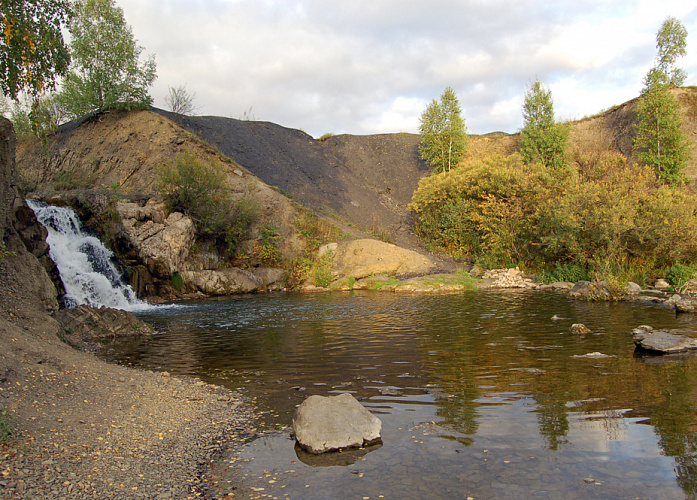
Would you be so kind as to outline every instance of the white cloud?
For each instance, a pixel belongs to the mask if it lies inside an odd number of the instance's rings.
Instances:
[[[582,116],[635,97],[655,54],[655,31],[669,14],[681,19],[688,29],[688,55],[679,62],[689,72],[688,84],[697,82],[697,8],[679,0],[637,0],[618,3],[595,0],[448,1],[354,0],[336,3],[317,0],[147,0],[117,0],[141,45],[156,55],[159,77],[152,90],[156,105],[163,106],[168,86],[187,84],[188,91],[195,92],[203,114],[239,117],[251,107],[255,118],[305,130],[315,136],[329,131],[340,133],[416,132],[419,115],[427,103],[449,85],[458,92],[470,132],[483,133],[495,130],[516,131],[521,123],[520,105],[528,82],[537,77],[553,91],[558,117]]]

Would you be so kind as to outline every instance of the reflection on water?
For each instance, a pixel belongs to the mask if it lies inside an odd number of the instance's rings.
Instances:
[[[144,367],[191,375],[236,389],[256,401],[264,413],[262,425],[270,434],[249,444],[230,473],[243,474],[254,489],[279,498],[378,497],[438,498],[535,497],[548,498],[680,498],[697,495],[696,366],[693,358],[648,358],[635,356],[630,330],[639,324],[676,328],[695,320],[686,315],[677,318],[670,309],[627,303],[611,304],[571,301],[556,293],[489,292],[444,296],[423,296],[368,292],[346,294],[249,296],[189,303],[183,308],[142,313],[139,317],[154,324],[159,334],[147,339],[125,339],[111,345],[113,358]],[[299,458],[286,431],[296,405],[311,394],[333,394],[350,392],[383,421],[383,446],[340,466],[316,467]],[[592,332],[584,337],[569,333],[570,324],[583,322]],[[605,354],[605,358],[581,357],[594,352]]]

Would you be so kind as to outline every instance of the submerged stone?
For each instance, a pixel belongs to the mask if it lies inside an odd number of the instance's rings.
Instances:
[[[304,449],[311,453],[318,454],[347,448],[358,447],[380,441],[382,422],[365,408],[351,395],[344,393],[339,395],[327,397],[315,395],[308,397],[297,409],[293,418],[292,425],[298,444]]]
[[[591,332],[591,330],[583,324],[581,323],[574,323],[570,328],[570,332],[577,335],[585,335]]]

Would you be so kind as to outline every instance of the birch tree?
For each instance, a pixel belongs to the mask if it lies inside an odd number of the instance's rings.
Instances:
[[[457,165],[463,157],[467,147],[467,138],[465,122],[461,115],[461,108],[458,97],[452,88],[447,87],[441,96],[439,100],[433,99],[421,116],[419,129],[421,137],[420,152],[421,157],[429,164],[434,172],[449,171]]]

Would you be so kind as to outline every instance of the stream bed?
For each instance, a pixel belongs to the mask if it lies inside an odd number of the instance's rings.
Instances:
[[[318,499],[349,498],[682,498],[697,496],[697,364],[692,356],[652,357],[635,353],[630,330],[645,323],[658,328],[697,328],[697,320],[664,307],[634,303],[593,303],[569,300],[564,294],[551,292],[480,291],[437,296],[368,292],[256,295],[180,303],[179,307],[138,312],[138,317],[152,324],[157,333],[149,338],[113,340],[105,356],[137,367],[197,377],[241,392],[260,412],[259,437],[213,468],[222,491],[264,498]],[[311,394],[327,395],[350,392],[383,421],[383,444],[351,452],[316,456],[297,450],[290,436],[290,424],[295,407]],[[580,337],[569,332],[572,323],[584,323],[592,332]]]

